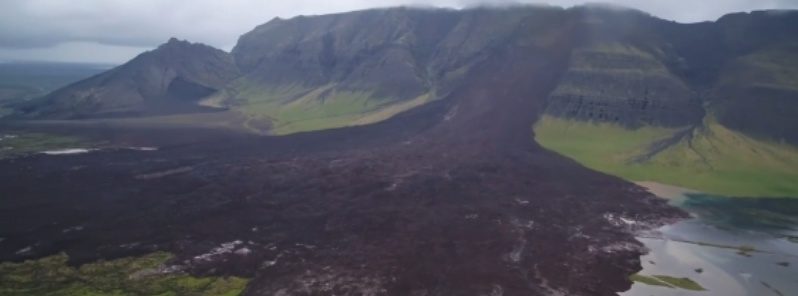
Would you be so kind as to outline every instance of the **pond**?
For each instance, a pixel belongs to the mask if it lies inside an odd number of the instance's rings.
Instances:
[[[638,235],[639,239],[651,252],[640,259],[644,270],[632,277],[636,281],[630,290],[620,294],[625,296],[652,295],[662,296],[675,295],[798,295],[798,199],[784,198],[734,198],[710,195],[656,183],[640,183],[656,194],[669,199],[670,203],[691,213],[693,218]]]

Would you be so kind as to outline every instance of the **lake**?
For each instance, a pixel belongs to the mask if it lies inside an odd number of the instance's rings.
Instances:
[[[782,198],[732,198],[705,194],[676,187],[647,182],[640,184],[659,196],[669,199],[670,203],[691,213],[694,217],[656,230],[640,234],[638,238],[651,252],[641,258],[643,269],[631,289],[620,294],[625,296],[712,295],[732,296],[737,295],[798,295],[798,199]],[[674,283],[673,278],[680,279]]]

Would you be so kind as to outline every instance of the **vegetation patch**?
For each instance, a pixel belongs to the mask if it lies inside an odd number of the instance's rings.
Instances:
[[[9,158],[50,150],[87,147],[90,143],[87,140],[75,137],[50,134],[36,133],[0,133],[0,159]]]
[[[171,257],[169,253],[158,252],[140,257],[132,257],[86,264],[78,268],[67,266],[68,257],[64,254],[18,263],[0,263],[0,295],[171,295],[240,295],[249,280],[235,277],[195,277],[171,270],[165,264]]]
[[[656,142],[670,138],[685,129],[673,129],[646,127],[631,130],[615,124],[586,122],[544,116],[534,127],[536,140],[544,147],[569,157],[590,168],[635,181],[654,181],[693,189],[708,193],[729,196],[764,197],[798,197],[798,149],[790,145],[754,139],[728,129],[711,120],[706,120],[703,126],[690,132],[689,136],[648,157],[641,157],[647,155]]]
[[[675,288],[693,291],[705,291],[706,289],[696,282],[689,278],[683,277],[679,278],[665,275],[655,275],[651,276],[635,274],[630,276],[630,280],[641,283],[649,285],[661,286],[671,288]]]
[[[313,87],[295,84],[276,86],[264,86],[243,78],[233,82],[231,87],[205,100],[201,103],[208,106],[227,106],[244,114],[250,121],[261,122],[269,122],[270,133],[281,135],[302,132],[368,124],[382,121],[402,112],[429,102],[431,97],[428,93],[413,99],[403,100],[379,97],[370,92],[338,89],[335,84]],[[250,127],[245,125],[248,130],[261,130]]]
[[[650,276],[646,276],[638,274],[633,274],[630,278],[633,282],[637,282],[642,283],[647,285],[660,286],[672,288],[672,286],[656,278]]]

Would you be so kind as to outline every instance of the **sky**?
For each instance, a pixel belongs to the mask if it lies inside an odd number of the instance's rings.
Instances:
[[[226,50],[231,50],[240,35],[275,17],[289,18],[294,16],[331,13],[379,7],[402,6],[425,6],[459,8],[485,4],[518,3],[547,4],[568,7],[594,1],[565,0],[536,1],[532,0],[508,1],[500,0],[274,0],[27,0],[1,0],[0,5],[0,61],[46,61],[103,63],[120,64],[140,53],[153,48],[173,37],[206,44]],[[798,0],[603,0],[602,3],[610,3],[640,9],[661,18],[684,22],[714,20],[727,13],[765,9],[798,9]]]

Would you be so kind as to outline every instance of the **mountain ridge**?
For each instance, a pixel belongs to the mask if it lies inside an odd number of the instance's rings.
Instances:
[[[180,104],[175,111],[209,112],[215,110],[232,110],[253,121],[263,122],[272,135],[372,123],[445,96],[456,88],[465,73],[496,49],[518,42],[544,43],[553,38],[574,38],[572,66],[550,98],[547,114],[583,120],[614,121],[631,128],[647,125],[664,126],[684,126],[700,124],[705,113],[715,113],[721,124],[756,137],[798,144],[798,136],[781,127],[798,123],[784,116],[739,116],[752,103],[738,96],[743,91],[755,96],[762,92],[788,98],[794,93],[776,94],[772,87],[762,89],[761,84],[729,88],[720,83],[735,69],[730,66],[743,57],[796,41],[793,23],[798,23],[797,11],[758,11],[726,14],[715,21],[683,24],[657,18],[639,10],[593,5],[576,6],[568,9],[550,6],[519,5],[506,7],[479,7],[460,10],[398,7],[375,9],[316,16],[299,16],[288,19],[275,18],[242,35],[230,53],[214,52],[196,59],[225,66],[222,82],[213,75],[197,86],[185,86],[187,95],[196,97]],[[79,118],[96,116],[98,106],[64,94],[85,93],[95,88],[92,82],[81,82],[19,109],[28,116],[44,118]],[[166,91],[147,82],[136,89],[155,90],[118,104],[119,113],[146,115],[148,107],[135,106],[146,98],[162,96]],[[123,89],[110,94],[96,95],[94,101],[123,101],[130,91]],[[767,100],[756,102],[770,107],[785,100]],[[756,112],[773,112],[764,106]],[[108,72],[126,72],[123,67]],[[796,100],[786,100],[791,109]],[[175,38],[163,45],[177,44]]]

